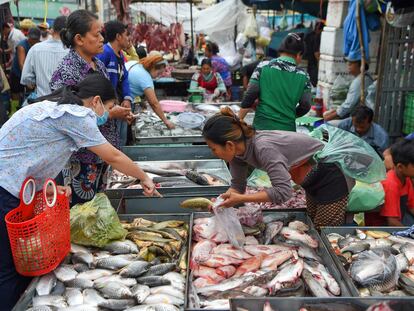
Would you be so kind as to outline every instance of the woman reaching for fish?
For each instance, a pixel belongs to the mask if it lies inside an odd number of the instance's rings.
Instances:
[[[232,177],[232,183],[230,189],[220,197],[226,200],[220,205],[229,207],[248,202],[272,202],[278,205],[288,200],[292,194],[291,179],[304,188],[306,192],[308,212],[316,227],[327,225],[335,226],[343,224],[348,195],[348,186],[344,175],[336,164],[316,163],[313,159],[313,155],[324,148],[324,144],[320,141],[303,134],[283,131],[257,131],[238,118],[228,107],[208,120],[203,129],[203,135],[209,147],[216,156],[230,163],[230,170]],[[272,187],[253,194],[244,194],[248,175],[248,165],[266,171],[272,183]]]
[[[75,87],[65,87],[44,98],[40,98],[40,102],[27,106],[15,113],[11,119],[4,124],[0,131],[0,267],[0,299],[2,303],[0,310],[11,310],[13,306],[27,286],[30,279],[19,275],[15,270],[5,223],[5,215],[19,205],[19,191],[24,180],[29,176],[34,177],[37,183],[38,191],[48,177],[55,178],[64,167],[73,152],[81,148],[87,148],[118,170],[139,179],[146,195],[151,196],[157,193],[151,179],[125,155],[110,144],[99,131],[98,126],[106,122],[109,110],[114,104],[116,96],[110,81],[100,74],[91,74]],[[63,187],[58,187],[58,191],[70,196],[70,189]]]

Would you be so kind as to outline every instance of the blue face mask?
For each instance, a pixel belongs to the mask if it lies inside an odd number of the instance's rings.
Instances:
[[[100,116],[95,112],[97,119],[97,125],[100,126],[106,123],[109,117],[109,111],[108,111],[105,109],[103,104],[101,100],[101,104],[104,111],[103,115]]]

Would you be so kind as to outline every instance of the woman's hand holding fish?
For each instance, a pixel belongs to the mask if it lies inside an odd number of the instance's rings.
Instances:
[[[141,181],[141,185],[143,189],[145,197],[146,196],[155,196],[153,195],[161,196],[155,188],[155,185],[152,180],[153,179],[147,178]]]
[[[227,192],[221,195],[221,198],[225,201],[218,206],[220,207],[233,207],[241,203],[243,203],[245,202],[244,197],[245,196],[234,191]]]

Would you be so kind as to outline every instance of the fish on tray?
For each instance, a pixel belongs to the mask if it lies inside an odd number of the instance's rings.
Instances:
[[[334,252],[343,265],[348,272],[350,277],[359,291],[360,295],[365,297],[372,296],[409,296],[414,295],[414,265],[414,240],[410,236],[410,230],[396,232],[397,235],[378,230],[365,230],[356,229],[353,233],[343,236],[336,233],[327,234],[328,239]]]
[[[228,243],[228,237],[219,230],[214,216],[194,219],[193,232],[194,244],[191,255],[190,264],[193,270],[190,280],[194,286],[200,305],[207,309],[211,308],[224,309],[229,304],[227,299],[231,298],[306,296],[324,297],[341,296],[341,288],[329,269],[325,267],[324,256],[321,256],[318,240],[314,235],[315,231],[302,221],[296,219],[287,213],[277,213],[259,218],[259,222],[252,227],[245,227],[246,241],[245,246],[239,249]],[[184,202],[185,207],[208,207],[211,202],[199,199]]]
[[[159,222],[149,221],[143,218],[136,218],[129,222],[123,222],[123,227],[128,230],[127,239],[122,241],[113,241],[101,249],[93,248],[72,244],[70,253],[65,259],[62,264],[53,271],[39,278],[35,286],[35,295],[32,300],[29,310],[37,311],[58,310],[79,311],[118,310],[177,311],[184,306],[186,275],[186,259],[189,224],[179,220],[170,220]]]

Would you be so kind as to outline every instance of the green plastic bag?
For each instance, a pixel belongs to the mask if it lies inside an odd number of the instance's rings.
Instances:
[[[247,181],[247,185],[250,187],[255,188],[268,188],[272,187],[270,179],[267,173],[266,172],[259,169],[254,169]]]
[[[325,146],[322,150],[315,153],[314,157],[315,161],[325,163],[335,163],[339,165],[344,174],[356,180],[370,184],[378,182],[385,179],[386,175],[385,167],[382,160],[373,148],[363,140],[353,134],[332,126],[324,124],[313,131],[310,135],[324,142]],[[326,137],[328,137],[328,141],[326,143]]]
[[[128,230],[123,229],[117,214],[106,195],[102,193],[98,193],[92,200],[83,204],[78,204],[73,207],[70,212],[71,234],[71,241],[74,243],[87,246],[103,247],[114,240],[125,239]]]
[[[347,211],[357,213],[370,211],[376,208],[384,203],[384,199],[385,195],[384,190],[381,183],[379,182],[372,184],[368,184],[357,181],[355,185],[350,193],[348,201]]]

